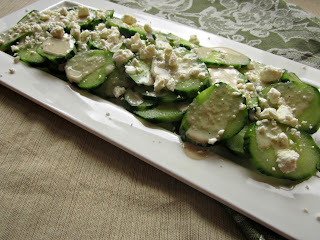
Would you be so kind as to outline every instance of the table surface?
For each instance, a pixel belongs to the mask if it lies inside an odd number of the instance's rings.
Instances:
[[[0,141],[1,145],[0,156],[0,215],[3,221],[0,225],[0,239],[111,239],[245,239],[232,218],[221,204],[112,145],[91,134],[19,95],[0,85]],[[33,0],[2,0],[0,11],[0,18],[33,2]],[[320,7],[319,0],[289,0],[289,1],[320,17]]]

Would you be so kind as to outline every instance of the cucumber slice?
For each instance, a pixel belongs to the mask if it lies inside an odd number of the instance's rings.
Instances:
[[[218,47],[213,48],[207,47],[199,47],[192,50],[200,57],[198,58],[209,66],[230,66],[230,65],[236,68],[240,68],[246,66],[250,63],[250,58],[249,58],[245,55],[234,50],[228,48]]]
[[[310,135],[302,131],[298,132],[296,129],[283,125],[271,120],[261,123],[261,121],[250,125],[245,135],[244,142],[245,151],[250,155],[250,160],[254,167],[262,173],[273,177],[294,180],[303,180],[315,175],[320,166],[320,150]]]
[[[232,66],[226,67],[212,67],[212,66],[208,68],[210,75],[211,84],[213,84],[217,82],[224,82],[226,83],[237,90],[242,93],[242,95],[246,98],[246,102],[247,106],[249,109],[253,109],[258,106],[258,96],[255,88],[253,84],[249,82],[248,82],[247,78],[243,74],[233,67]]]
[[[50,38],[44,41],[37,49],[37,53],[44,58],[45,58],[52,62],[59,64],[66,62],[69,59],[74,56],[76,51],[76,47],[75,45],[76,41],[67,34],[65,34],[63,38]]]
[[[21,23],[39,23],[41,20],[40,14],[38,10],[33,10],[29,12],[23,17],[19,20],[18,24]]]
[[[22,39],[27,36],[33,33],[31,32],[22,32],[24,33],[9,34],[5,34],[0,36],[0,38],[3,42],[4,43],[0,44],[0,50],[2,51],[6,51],[11,52],[11,51],[10,47],[21,40]]]
[[[209,83],[209,73],[207,68],[205,64],[199,60],[198,56],[192,52],[182,47],[172,49],[158,50],[158,53],[154,59],[153,58],[151,69],[154,80],[154,87],[155,91],[159,91],[162,89],[167,89],[176,93],[177,94],[185,96],[189,98],[194,98],[199,92],[208,87]]]
[[[161,123],[176,122],[181,120],[183,115],[184,111],[180,106],[179,104],[165,103],[163,103],[153,108],[145,110],[140,110],[134,111],[135,114],[139,116],[148,121],[155,123]]]
[[[146,40],[147,38],[148,33],[145,31],[143,26],[136,24],[129,25],[122,21],[121,19],[117,18],[111,18],[107,20],[107,22],[109,27],[114,26],[118,27],[121,34],[125,36],[127,38],[129,38],[137,33],[139,33],[141,39],[142,39]]]
[[[224,83],[217,83],[200,93],[193,101],[190,105],[183,118],[180,129],[180,134],[183,141],[188,141],[195,144],[203,146],[210,146],[221,140],[225,140],[237,134],[247,122],[248,116],[248,112],[245,104],[245,98],[238,94],[239,92]]]
[[[239,133],[234,136],[230,138],[225,141],[225,146],[233,152],[238,155],[245,155],[244,146],[244,137],[248,128],[248,125],[246,125]]]
[[[286,69],[285,71],[281,77],[281,79],[279,80],[284,81],[293,81],[302,82],[300,78],[294,73],[292,72],[288,72]]]
[[[25,48],[21,48],[17,53],[18,57],[19,55],[20,60],[32,66],[39,67],[43,66],[46,61],[46,59],[37,53],[36,49]]]
[[[273,84],[266,88],[261,92],[263,97],[268,100],[268,104],[273,107],[279,110],[283,104],[282,103],[283,99],[285,103],[292,111],[293,116],[298,119],[299,124],[298,128],[303,130],[309,133],[313,133],[317,131],[319,127],[320,123],[320,111],[315,110],[320,108],[320,94],[318,89],[312,86],[305,83],[293,81],[283,82]],[[281,93],[279,100],[273,99],[271,94],[268,93],[272,90],[270,89],[275,89]],[[277,119],[279,121],[286,124],[285,120]]]
[[[125,66],[126,72],[131,78],[133,80],[138,84],[140,85],[151,86],[153,85],[154,81],[151,74],[151,65],[148,63],[142,60],[137,58],[134,58],[128,62]]]
[[[71,12],[75,12],[74,15],[77,18],[68,20],[70,21],[65,28],[65,31],[69,33],[71,29],[70,24],[75,22],[79,25],[81,29],[89,29],[93,28],[94,22],[97,18],[97,14],[96,10],[89,8],[88,9],[88,15],[80,16],[79,18],[79,7],[73,7],[75,8],[70,8],[68,9],[69,15]],[[72,18],[74,18],[73,16]]]
[[[94,88],[98,86],[104,82],[106,78],[115,68],[114,63],[112,59],[112,52],[105,52],[102,50],[89,50],[91,51],[82,52],[76,55],[67,62],[65,68],[66,74],[69,81],[77,83],[80,88],[89,89]]]
[[[134,87],[134,91],[139,93],[144,99],[151,100],[155,102],[179,102],[184,101],[187,99],[185,97],[178,95],[170,91],[166,90],[162,90],[158,92],[155,92],[152,87],[139,86],[135,86],[137,87]]]
[[[113,71],[106,79],[101,85],[96,88],[91,89],[92,93],[106,99],[107,98],[112,98],[118,96],[117,92],[116,94],[116,89],[120,87],[120,88],[124,88],[126,89],[131,87],[133,83],[131,79],[127,77],[125,73],[123,68],[115,68]]]
[[[125,93],[124,98],[124,104],[125,108],[132,112],[135,111],[139,111],[153,108],[154,107],[157,105],[156,103],[150,100],[146,100],[137,92],[133,91],[130,89]]]
[[[167,38],[172,46],[179,46],[184,47],[189,50],[191,50],[191,49],[199,47],[199,45],[194,44],[189,41],[179,37],[171,33],[170,32],[167,36]]]

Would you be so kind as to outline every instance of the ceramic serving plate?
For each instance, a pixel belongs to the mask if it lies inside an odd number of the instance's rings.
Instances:
[[[21,63],[14,64],[12,57],[0,51],[0,83],[77,125],[113,144],[213,198],[288,238],[297,239],[319,239],[320,233],[320,221],[316,219],[320,212],[320,175],[315,176],[304,182],[294,185],[281,184],[273,179],[261,175],[244,167],[234,159],[213,154],[200,160],[191,159],[185,152],[177,135],[159,128],[144,125],[133,115],[117,105],[77,89],[67,83],[36,69],[28,67]],[[141,24],[149,23],[154,29],[173,33],[189,40],[190,33],[197,34],[203,46],[222,46],[235,49],[260,62],[287,69],[296,73],[302,80],[319,88],[320,71],[315,69],[269,53],[190,27],[118,5],[101,0],[90,0],[90,7],[100,9],[115,9],[115,16],[120,17],[124,14],[129,13],[137,18]],[[2,32],[13,26],[28,10],[39,9],[37,10],[51,9],[57,7],[68,7],[80,4],[86,4],[86,1],[71,2],[67,1],[60,2],[54,0],[46,1],[42,0],[0,19],[0,31]],[[320,143],[320,136],[318,132],[314,136],[318,144]],[[16,69],[14,74],[9,73],[10,68]]]

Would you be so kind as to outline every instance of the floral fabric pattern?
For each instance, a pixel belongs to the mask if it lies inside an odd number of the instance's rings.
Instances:
[[[258,48],[293,60],[311,66],[320,69],[320,19],[292,4],[287,3],[283,0],[171,0],[162,0],[158,1],[146,0],[111,0],[113,2],[133,8],[177,22],[179,22],[197,28]]]

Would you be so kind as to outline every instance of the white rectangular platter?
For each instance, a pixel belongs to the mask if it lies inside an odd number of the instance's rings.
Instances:
[[[218,155],[211,156],[201,160],[195,160],[190,158],[185,154],[178,136],[164,130],[145,126],[130,113],[114,104],[76,89],[69,84],[43,72],[26,66],[21,63],[14,64],[12,57],[0,51],[0,83],[79,126],[134,155],[174,177],[288,238],[293,239],[319,239],[320,233],[320,222],[316,219],[320,211],[320,179],[318,175],[291,188],[282,187],[273,183],[266,178]],[[190,33],[197,34],[203,46],[223,46],[237,50],[260,62],[287,69],[296,73],[302,80],[319,88],[320,71],[315,69],[263,51],[190,27],[118,5],[101,0],[91,0],[89,6],[98,9],[115,9],[115,16],[120,17],[124,14],[129,13],[137,18],[139,22],[143,24],[148,23],[155,29],[165,32],[172,32],[179,36],[189,39]],[[36,9],[40,10],[57,7],[72,6],[76,3],[72,2],[61,2],[54,0],[46,1],[42,0],[5,17],[0,20],[0,32],[4,31],[15,24],[29,10]],[[319,145],[320,135],[316,133],[315,138]],[[87,5],[86,1],[79,0],[77,3]],[[14,74],[9,73],[10,68],[16,69]]]

